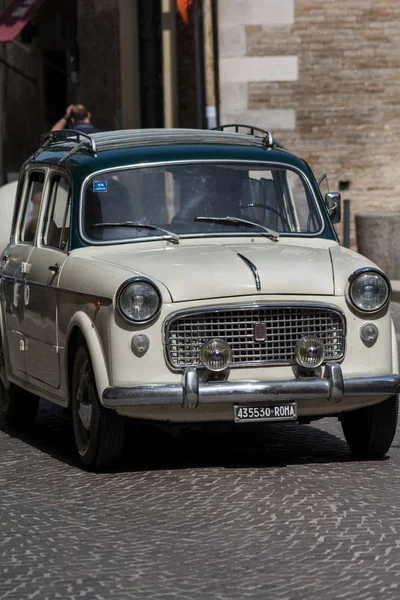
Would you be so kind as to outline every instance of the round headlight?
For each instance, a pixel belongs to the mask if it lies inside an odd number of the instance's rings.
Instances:
[[[388,282],[384,276],[377,271],[369,270],[357,274],[350,283],[349,292],[350,299],[354,306],[360,310],[368,312],[374,312],[379,310],[385,306],[389,299],[390,293],[390,287]]]
[[[159,291],[151,282],[141,279],[126,282],[121,288],[117,296],[117,306],[120,313],[128,320],[132,322],[139,322],[144,323],[150,321],[156,316],[160,309],[161,305],[161,296]]]

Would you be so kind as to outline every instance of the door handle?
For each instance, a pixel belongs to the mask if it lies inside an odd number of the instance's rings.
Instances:
[[[55,265],[50,265],[48,268],[49,270],[55,274],[58,274],[60,266],[56,263]]]
[[[7,253],[5,253],[2,258],[2,261],[5,262],[9,259],[9,254]]]
[[[30,263],[26,262],[22,262],[21,265],[21,273],[24,274],[29,274],[32,266]]]

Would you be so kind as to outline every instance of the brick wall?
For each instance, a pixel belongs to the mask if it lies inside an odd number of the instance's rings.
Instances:
[[[254,117],[260,126],[273,128],[274,134],[286,147],[308,160],[317,176],[327,171],[331,189],[337,189],[340,180],[350,182],[350,188],[342,197],[350,199],[352,212],[368,210],[400,210],[400,174],[398,154],[400,127],[400,4],[395,0],[293,0],[293,19],[287,12],[291,0],[279,3],[269,0],[263,2],[264,12],[268,9],[272,22],[268,22],[268,15],[257,24],[251,21],[251,4],[258,8],[261,0],[248,0],[241,25],[220,23],[220,70],[224,68],[224,60],[235,56],[237,68],[256,59],[275,59],[275,66],[260,63],[257,79],[236,76],[236,81],[221,79],[222,112],[229,112],[229,116]],[[227,5],[243,7],[242,0],[220,0],[226,11]],[[286,59],[297,60],[297,73],[289,74]],[[352,226],[352,240],[354,245],[354,230]]]

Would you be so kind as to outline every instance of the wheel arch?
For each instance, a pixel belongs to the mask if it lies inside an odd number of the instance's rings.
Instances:
[[[66,337],[65,368],[67,384],[68,405],[72,402],[70,397],[72,380],[73,365],[77,347],[83,340],[88,349],[93,369],[96,385],[97,392],[101,403],[104,389],[110,386],[109,377],[106,359],[102,343],[97,330],[93,322],[87,314],[82,312],[77,312],[73,317],[69,325]]]

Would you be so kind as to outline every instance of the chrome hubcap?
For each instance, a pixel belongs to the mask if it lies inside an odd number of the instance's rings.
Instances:
[[[89,375],[86,369],[84,369],[79,386],[77,392],[78,410],[78,414],[81,422],[85,430],[89,432],[91,425],[92,421],[93,407],[92,400],[91,385]]]

